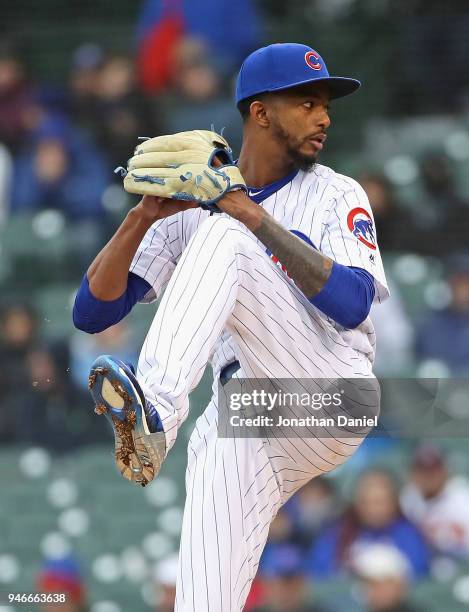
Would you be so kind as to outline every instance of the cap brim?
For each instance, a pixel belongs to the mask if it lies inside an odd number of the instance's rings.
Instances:
[[[324,79],[327,81],[330,88],[331,94],[332,99],[344,97],[353,93],[358,90],[361,86],[361,82],[355,79],[343,77],[331,77],[328,79]]]
[[[335,99],[347,96],[358,90],[361,86],[361,82],[355,79],[343,77],[325,77],[323,78],[310,79],[290,84],[286,86],[270,89],[271,92],[284,90],[311,83],[325,82],[330,87],[331,99]]]

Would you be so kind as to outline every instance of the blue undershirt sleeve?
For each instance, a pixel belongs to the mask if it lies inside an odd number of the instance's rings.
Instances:
[[[73,320],[75,327],[88,333],[98,333],[117,323],[127,315],[135,304],[147,294],[152,288],[148,282],[132,272],[129,272],[127,288],[123,295],[115,300],[107,301],[101,300],[92,295],[86,273],[76,295],[73,311]]]
[[[329,317],[347,329],[354,329],[364,321],[368,315],[375,295],[375,288],[373,276],[363,269],[356,267],[347,267],[334,261],[330,277],[318,295],[309,301]]]
[[[375,286],[373,276],[364,269],[357,267],[347,267],[334,261],[330,277],[318,295],[308,300],[326,315],[347,329],[354,329],[364,321],[368,315],[375,296]],[[318,250],[309,237],[299,230],[289,230],[315,249]]]

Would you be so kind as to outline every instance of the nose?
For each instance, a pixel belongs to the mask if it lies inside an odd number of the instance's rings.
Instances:
[[[320,127],[326,130],[330,127],[331,123],[331,119],[329,115],[328,109],[324,106],[323,105],[320,121],[319,123]]]

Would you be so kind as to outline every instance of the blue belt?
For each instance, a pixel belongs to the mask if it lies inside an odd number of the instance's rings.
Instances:
[[[223,387],[241,367],[239,362],[237,360],[225,366],[220,372],[220,382]]]

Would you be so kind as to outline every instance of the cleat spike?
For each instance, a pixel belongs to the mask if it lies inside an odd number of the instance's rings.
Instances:
[[[91,390],[94,385],[96,381],[97,375],[95,372],[91,372],[88,378],[88,389]]]
[[[99,415],[105,414],[107,411],[107,407],[103,404],[99,404],[95,406],[94,412]]]

